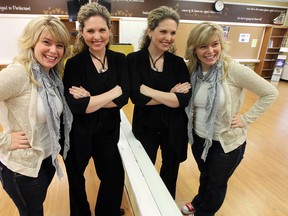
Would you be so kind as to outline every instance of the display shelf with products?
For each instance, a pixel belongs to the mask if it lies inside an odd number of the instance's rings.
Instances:
[[[275,66],[276,60],[278,56],[282,52],[283,48],[287,47],[286,42],[287,42],[288,28],[287,26],[266,26],[262,46],[260,53],[259,59],[260,61],[259,63],[255,65],[255,71],[261,76],[265,78],[271,78]]]
[[[116,44],[120,42],[119,33],[120,32],[119,29],[119,18],[111,18],[111,25],[112,23],[111,30],[113,38],[113,43]]]
[[[64,24],[68,30],[70,34],[71,45],[72,44],[74,44],[76,40],[77,31],[76,28],[76,23],[74,22],[70,22],[68,16],[61,16],[60,19]],[[111,18],[111,25],[112,23],[111,30],[113,38],[113,43],[119,43],[119,18]]]
[[[73,44],[75,43],[76,39],[77,32],[76,27],[76,23],[74,22],[69,21],[69,20],[68,16],[61,16],[60,19],[64,24],[68,30],[70,34],[70,43]]]

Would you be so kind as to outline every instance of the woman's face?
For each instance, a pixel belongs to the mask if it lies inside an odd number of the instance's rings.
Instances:
[[[218,60],[220,56],[221,52],[221,45],[218,37],[215,37],[212,41],[211,43],[201,45],[201,46],[196,48],[194,51],[194,52],[201,63],[202,69],[204,71],[208,71],[211,66],[215,64]]]
[[[65,50],[64,44],[61,43],[55,40],[47,29],[45,29],[40,36],[34,48],[34,53],[35,57],[38,62],[42,67],[44,71],[48,73],[50,69],[54,67],[62,58]]]
[[[82,32],[81,33],[84,40],[88,47],[95,52],[99,52],[104,50],[106,46],[109,42],[109,37],[111,32],[107,25],[106,21],[103,17],[99,16],[93,16],[89,18],[84,22],[84,27]]]
[[[153,30],[148,30],[148,34],[151,39],[151,43],[150,46],[153,46],[160,51],[165,52],[163,51],[168,51],[171,45],[174,43],[176,36],[177,27],[178,27],[176,22],[172,19],[167,18],[167,19],[162,20],[157,27]]]

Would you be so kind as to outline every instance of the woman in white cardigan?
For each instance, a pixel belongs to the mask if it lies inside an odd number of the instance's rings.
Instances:
[[[245,151],[246,143],[246,132],[249,124],[255,121],[260,115],[264,113],[276,98],[278,94],[276,88],[249,68],[231,59],[226,53],[227,47],[222,28],[217,24],[209,22],[205,22],[198,25],[191,30],[187,43],[185,57],[188,61],[188,68],[191,75],[192,95],[189,105],[186,110],[189,119],[188,126],[189,143],[192,144],[192,152],[198,166],[200,173],[200,183],[198,194],[188,203],[182,207],[182,213],[186,215],[205,216],[213,216],[219,209],[223,203],[226,193],[228,180],[242,160]],[[248,111],[242,114],[239,114],[244,97],[244,89],[248,90],[259,96],[258,100],[255,103]]]
[[[62,175],[58,162],[57,156],[61,148],[59,143],[60,135],[60,126],[63,122],[63,134],[65,134],[64,149],[64,157],[69,148],[69,133],[72,121],[72,114],[68,107],[64,98],[64,89],[62,81],[59,76],[58,72],[63,66],[64,59],[68,56],[69,46],[69,33],[63,23],[57,18],[50,16],[41,16],[30,21],[25,28],[19,40],[19,55],[15,58],[14,63],[9,65],[0,72],[0,120],[3,130],[0,134],[0,178],[3,188],[11,198],[18,209],[20,216],[43,216],[43,203],[45,199],[48,187],[52,180],[56,169],[58,176]]]

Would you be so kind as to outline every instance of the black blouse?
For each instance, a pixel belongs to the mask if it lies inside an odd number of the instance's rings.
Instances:
[[[88,130],[99,131],[110,131],[118,127],[120,123],[120,109],[128,102],[129,94],[129,83],[126,57],[124,54],[110,50],[107,50],[106,54],[108,61],[108,70],[103,73],[99,73],[94,65],[88,50],[86,50],[67,60],[64,72],[63,82],[64,84],[64,91],[67,102],[74,116],[73,127],[81,127]],[[84,114],[89,103],[90,97],[75,99],[69,92],[69,88],[72,86],[80,87],[81,86],[90,92],[91,96],[99,95],[108,91],[115,87],[117,85],[121,86],[123,94],[112,101],[118,106],[114,108],[102,108],[90,114]]]
[[[170,144],[173,145],[175,150],[182,160],[186,160],[187,146],[188,142],[187,133],[187,117],[185,112],[185,108],[188,104],[191,96],[191,89],[188,94],[179,93],[175,93],[180,105],[178,108],[172,108],[162,104],[151,106],[145,105],[152,99],[140,93],[140,86],[144,84],[152,88],[162,91],[169,92],[178,83],[190,82],[188,69],[183,59],[169,52],[165,52],[164,57],[163,72],[158,72],[151,69],[148,50],[149,49],[145,48],[137,52],[132,53],[127,56],[127,61],[130,80],[130,96],[132,101],[135,105],[134,108],[132,129],[135,137],[141,141],[143,138],[143,132],[145,128],[152,130],[164,130],[168,132]]]

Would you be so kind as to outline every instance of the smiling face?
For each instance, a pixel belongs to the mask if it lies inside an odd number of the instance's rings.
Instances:
[[[148,32],[149,37],[150,35],[151,41],[150,46],[152,46],[157,50],[164,52],[164,51],[168,51],[171,45],[174,43],[176,36],[177,27],[178,27],[176,22],[172,19],[167,18],[167,19],[162,20],[157,27],[153,30],[149,29]]]
[[[195,48],[194,52],[197,56],[198,60],[201,62],[202,70],[204,71],[208,71],[210,67],[216,63],[220,57],[221,51],[221,45],[218,37],[215,37],[210,43],[204,44],[199,47]]]
[[[89,49],[94,51],[95,52],[100,52],[104,50],[106,46],[109,42],[110,33],[111,33],[110,29],[108,28],[107,21],[101,16],[93,16],[89,18],[84,22],[84,27],[82,32],[81,33],[83,38]]]
[[[61,59],[63,57],[64,51],[65,49],[63,44],[55,40],[47,29],[44,29],[37,42],[35,45],[34,49],[34,53],[35,57],[39,64],[41,64],[41,65],[44,70],[44,71],[48,73],[50,69],[54,67]]]

